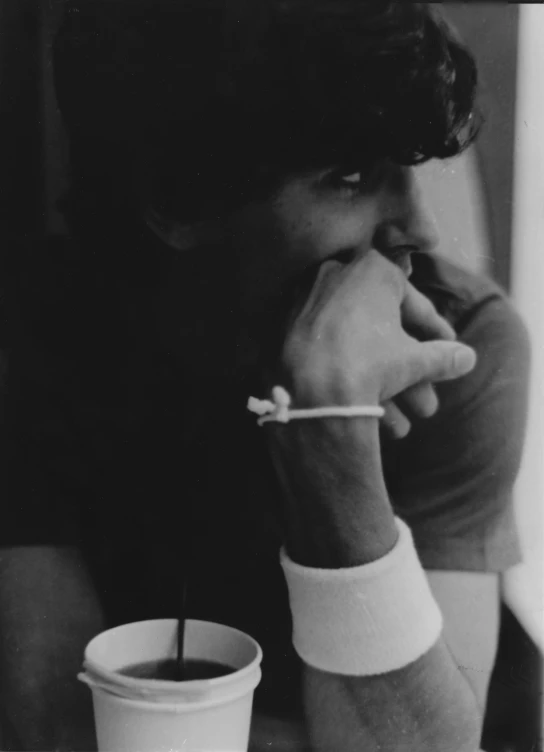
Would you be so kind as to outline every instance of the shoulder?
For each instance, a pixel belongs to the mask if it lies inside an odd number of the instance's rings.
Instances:
[[[413,273],[410,281],[433,302],[438,311],[456,326],[461,325],[467,315],[471,316],[481,305],[493,300],[507,301],[507,296],[504,290],[488,276],[470,271],[440,256],[426,253],[413,255]]]
[[[441,387],[447,401],[458,401],[470,394],[479,396],[481,401],[489,401],[494,393],[501,392],[525,393],[530,355],[530,345],[527,328],[504,290],[489,278],[462,269],[443,259],[422,255],[414,269],[413,283],[433,302],[439,312],[452,324],[460,341],[470,345],[477,351],[478,363],[473,372],[466,377]]]
[[[423,254],[416,263],[412,280],[416,287],[432,301],[437,309],[454,327],[459,340],[475,348],[478,358],[478,365],[471,374],[444,387],[445,397],[461,399],[466,393],[477,392],[484,399],[489,399],[491,392],[500,388],[524,391],[530,355],[530,346],[527,328],[504,290],[489,278],[463,270],[446,260]]]
[[[520,560],[512,507],[512,489],[519,467],[526,421],[529,345],[525,326],[504,293],[491,281],[458,269],[446,262],[425,259],[425,275],[419,267],[416,283],[455,327],[459,339],[475,348],[479,360],[473,372],[458,380],[437,385],[441,409],[432,419],[416,422],[408,439],[384,447],[384,465],[392,497],[399,513],[404,515],[411,526],[424,564],[430,568],[446,569],[501,570]]]
[[[473,372],[463,379],[452,382],[440,388],[448,400],[460,400],[470,394],[480,396],[480,400],[488,401],[495,392],[523,394],[526,390],[530,350],[530,344],[527,328],[505,291],[489,278],[469,272],[456,266],[447,260],[423,254],[416,262],[412,281],[434,304],[437,309],[454,327],[459,340],[471,346],[477,351],[478,363]]]

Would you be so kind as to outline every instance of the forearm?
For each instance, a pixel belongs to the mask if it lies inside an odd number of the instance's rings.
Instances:
[[[308,731],[314,752],[352,751],[395,750],[406,752],[475,752],[479,749],[482,719],[476,696],[455,661],[442,637],[427,653],[404,668],[378,675],[368,676],[348,676],[320,671],[309,666],[305,666],[303,687],[305,712]],[[358,547],[352,537],[346,543],[347,556],[351,562],[364,563],[375,560],[377,546],[375,538],[371,547],[365,545],[365,538],[372,538],[377,531],[383,557],[388,553],[385,541],[391,541],[396,531],[393,520],[393,530],[388,530],[388,521],[381,522],[375,531],[368,525],[357,537]],[[351,563],[337,562],[339,566],[355,566]]]
[[[398,536],[392,508],[388,498],[381,466],[381,457],[377,424],[361,427],[360,421],[334,418],[323,421],[292,423],[288,427],[270,426],[270,446],[284,501],[286,549],[292,560],[305,566],[323,568],[338,568],[362,565],[382,557],[392,549]]]
[[[479,747],[481,716],[475,696],[454,661],[444,641],[440,640],[425,655],[404,668],[380,675],[355,677],[329,673],[306,666],[304,677],[304,699],[308,731],[315,751],[356,750],[396,750],[420,752],[475,752]],[[290,516],[286,549],[292,559],[306,567],[328,569],[361,566],[386,556],[396,543],[398,533],[391,505],[387,497],[379,460],[379,442],[377,429],[360,431],[352,421],[333,424],[298,427],[290,426],[284,442],[275,443],[285,493],[299,499],[288,504],[288,510],[297,510],[297,517]],[[358,455],[352,459],[333,451],[333,446],[338,446],[339,433],[357,431]],[[328,456],[326,464],[310,452],[303,452],[299,443],[310,438],[314,446],[320,445],[319,457]],[[281,451],[294,452],[301,460],[296,463],[286,462]],[[341,441],[344,446],[351,446],[351,441]]]
[[[346,752],[400,751],[404,752],[476,752],[479,748],[482,720],[473,693],[458,669],[443,640],[439,641],[429,652],[407,667],[383,675],[366,677],[351,677],[326,673],[307,666],[304,671],[303,690],[308,733],[314,752],[334,752],[340,749]]]

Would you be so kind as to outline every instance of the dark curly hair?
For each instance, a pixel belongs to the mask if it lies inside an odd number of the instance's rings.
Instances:
[[[474,107],[477,76],[474,60],[432,4],[375,0],[69,0],[54,47],[57,96],[71,142],[72,187],[63,204],[69,223],[89,231],[117,218],[137,215],[149,203],[166,215],[188,221],[220,214],[250,199],[269,194],[290,172],[332,166],[361,169],[373,159],[385,157],[406,165],[456,155],[474,139],[478,128]]]

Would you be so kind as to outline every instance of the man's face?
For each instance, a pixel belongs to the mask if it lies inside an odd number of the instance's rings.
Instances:
[[[428,250],[436,244],[435,230],[425,211],[412,169],[381,161],[364,171],[349,174],[334,170],[322,170],[296,176],[287,181],[275,197],[267,201],[250,204],[233,216],[230,223],[231,241],[238,256],[240,301],[244,312],[257,315],[271,309],[291,283],[307,270],[332,257],[350,253],[363,254],[373,248],[381,252],[410,274],[410,252]]]

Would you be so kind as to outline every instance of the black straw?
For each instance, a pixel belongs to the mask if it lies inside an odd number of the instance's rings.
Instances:
[[[184,651],[185,629],[186,613],[187,591],[187,583],[188,579],[187,572],[187,567],[185,567],[183,572],[181,589],[180,610],[178,617],[177,642],[177,655],[176,659],[177,665],[177,681],[184,681]]]

